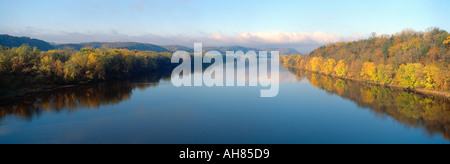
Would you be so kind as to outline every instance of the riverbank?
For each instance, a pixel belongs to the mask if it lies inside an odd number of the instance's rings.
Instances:
[[[345,77],[335,75],[331,75],[315,71],[312,71],[304,69],[289,65],[282,65],[288,67],[304,71],[306,71],[314,73],[341,79],[346,80],[350,80],[355,81],[362,82],[373,85],[388,87],[406,91],[408,92],[412,92],[420,94],[428,95],[432,95],[445,97],[450,99],[450,93],[448,92],[431,90],[423,88],[412,88],[401,86],[402,85],[384,84],[380,83],[366,80],[362,80]]]
[[[73,87],[77,86],[79,85],[61,85],[57,86],[50,86],[34,88],[33,89],[29,88],[23,88],[16,90],[7,90],[3,89],[2,92],[6,93],[0,96],[0,105],[7,104],[16,101],[20,100],[43,93],[51,91],[58,89]]]
[[[79,81],[78,83],[66,84],[62,83],[52,84],[44,84],[37,82],[32,82],[25,80],[27,78],[19,78],[11,76],[0,75],[0,79],[3,77],[4,81],[0,83],[0,105],[5,104],[24,99],[43,93],[48,92],[55,90],[64,88],[77,87],[88,85],[94,85],[103,83],[108,82],[115,81],[134,80],[143,78],[152,81],[158,81],[164,78],[170,78],[172,72],[172,68],[168,70],[163,70],[144,73],[137,75],[129,75],[131,76],[113,78],[106,80]]]

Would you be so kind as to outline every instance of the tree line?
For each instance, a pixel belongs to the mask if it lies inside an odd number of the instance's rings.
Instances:
[[[167,70],[173,67],[170,60],[172,54],[167,52],[158,53],[150,51],[139,51],[120,49],[105,49],[83,48],[79,50],[68,49],[58,50],[40,51],[36,48],[32,49],[28,44],[23,46],[11,48],[0,46],[0,75],[16,80],[21,79],[29,82],[51,84],[65,84],[94,81],[127,77],[147,72],[152,72],[163,69]]]
[[[387,85],[397,85],[412,88],[425,88],[431,90],[449,92],[450,88],[450,70],[449,66],[450,60],[450,34],[444,30],[437,28],[431,28],[424,32],[419,32],[407,29],[393,35],[384,35],[378,36],[374,33],[370,38],[352,42],[339,42],[320,47],[307,55],[289,55],[280,57],[280,61],[285,65],[319,73],[352,79],[369,81]]]

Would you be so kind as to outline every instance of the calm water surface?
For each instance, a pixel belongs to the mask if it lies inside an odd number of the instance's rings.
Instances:
[[[380,87],[367,85],[299,71],[280,68],[280,94],[274,98],[259,98],[261,87],[173,87],[170,81],[170,73],[163,75],[154,75],[121,82],[115,82],[61,89],[45,93],[9,104],[0,105],[0,143],[177,143],[238,143],[253,144],[276,143],[450,143],[450,107],[449,100],[442,97],[426,96]]]

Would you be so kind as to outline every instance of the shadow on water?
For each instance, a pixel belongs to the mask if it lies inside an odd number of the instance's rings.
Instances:
[[[39,116],[42,112],[46,112],[48,111],[57,113],[65,111],[70,112],[76,111],[78,109],[97,109],[101,106],[114,105],[130,99],[130,98],[134,89],[144,90],[148,88],[157,86],[161,80],[170,81],[171,71],[165,71],[163,72],[153,73],[123,81],[104,82],[99,84],[74,86],[76,87],[63,88],[47,92],[0,106],[0,121],[9,115],[19,116],[19,118],[30,122],[35,116]]]
[[[362,108],[371,109],[375,115],[378,115],[384,117],[389,116],[399,122],[408,127],[421,128],[425,129],[430,135],[439,134],[450,141],[450,100],[447,98],[438,96],[417,94],[387,87],[373,85],[355,81],[345,80],[300,70],[293,68],[287,68],[290,72],[294,74],[300,79],[307,79],[313,86],[321,89],[332,95],[338,95],[341,97],[352,101]]]

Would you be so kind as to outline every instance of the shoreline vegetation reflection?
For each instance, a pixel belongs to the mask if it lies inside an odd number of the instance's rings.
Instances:
[[[350,100],[363,109],[371,109],[374,115],[384,117],[390,117],[406,127],[419,128],[424,129],[428,134],[432,136],[437,134],[443,136],[446,140],[450,140],[450,101],[448,98],[432,95],[425,95],[392,88],[374,85],[356,81],[342,79],[310,72],[290,67],[285,67],[288,71],[296,76],[300,80],[306,79],[315,87],[325,91],[332,95],[337,95],[345,99]],[[42,114],[46,112],[58,113],[63,112],[74,112],[80,109],[97,109],[102,106],[113,105],[129,100],[132,94],[135,89],[144,90],[149,88],[158,86],[161,81],[169,82],[171,78],[171,71],[166,71],[126,80],[89,85],[83,85],[75,87],[58,89],[0,106],[0,121],[9,116],[14,116],[24,121],[31,121]]]
[[[151,87],[157,87],[161,81],[170,81],[171,71],[163,71],[165,72],[152,73],[145,76],[136,77],[128,80],[124,80],[109,82],[103,82],[98,84],[84,85],[73,87],[57,89],[52,91],[46,92],[30,97],[12,102],[4,105],[0,105],[0,121],[9,115],[19,116],[19,118],[31,122],[34,117],[39,115],[44,112],[49,111],[57,113],[66,111],[70,113],[79,109],[97,109],[102,106],[113,105],[129,100],[132,94],[134,89],[145,90]]]
[[[450,101],[448,98],[434,95],[426,95],[410,92],[388,87],[381,86],[350,80],[345,80],[331,76],[323,75],[290,67],[285,68],[294,74],[300,79],[306,79],[315,87],[325,91],[329,94],[333,95],[337,95],[345,99],[350,100],[363,109],[371,109],[374,115],[384,117],[388,116],[407,127],[422,128],[430,135],[438,134],[442,136],[447,140],[450,140]]]

